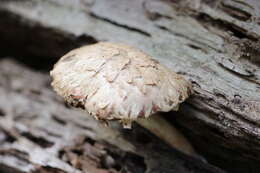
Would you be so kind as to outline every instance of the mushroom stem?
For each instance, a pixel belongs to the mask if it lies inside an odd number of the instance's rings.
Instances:
[[[195,156],[196,154],[195,150],[189,142],[174,126],[158,115],[154,114],[147,119],[142,119],[140,118],[135,121],[142,126],[150,131],[158,137],[165,141],[166,143],[180,151],[181,151],[189,155],[191,155]]]

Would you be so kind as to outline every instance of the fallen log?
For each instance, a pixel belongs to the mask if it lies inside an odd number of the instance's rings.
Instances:
[[[43,59],[48,56],[44,62],[48,62],[50,67],[56,59],[69,50],[80,45],[93,43],[99,41],[110,41],[127,43],[143,50],[168,67],[182,75],[193,83],[195,91],[194,96],[180,108],[180,112],[169,118],[190,138],[197,150],[201,152],[209,161],[230,171],[243,172],[259,172],[260,168],[260,98],[260,94],[259,43],[260,27],[259,22],[260,10],[258,1],[243,2],[230,0],[222,1],[157,1],[140,0],[126,1],[118,0],[104,1],[100,0],[92,1],[55,1],[51,0],[41,1],[29,0],[25,1],[2,1],[0,7],[0,31],[1,37],[4,41],[0,43],[2,47],[10,47],[22,53]],[[34,59],[34,66],[39,59]],[[234,167],[231,163],[238,163]],[[24,57],[23,62],[28,61]]]

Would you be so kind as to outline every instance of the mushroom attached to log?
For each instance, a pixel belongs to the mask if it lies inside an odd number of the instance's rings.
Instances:
[[[120,120],[125,128],[131,128],[131,121],[135,121],[159,137],[172,146],[187,154],[195,155],[194,149],[183,135],[167,121],[158,115],[154,115],[158,112],[167,112],[173,110],[178,110],[179,104],[183,102],[192,92],[192,88],[190,83],[180,76],[153,59],[148,55],[137,49],[126,45],[104,42],[82,47],[71,51],[65,55],[55,64],[54,68],[50,73],[53,79],[52,85],[55,91],[67,101],[71,105],[75,107],[80,107],[99,120]]]

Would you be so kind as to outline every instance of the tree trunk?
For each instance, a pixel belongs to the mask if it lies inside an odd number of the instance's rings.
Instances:
[[[191,99],[182,105],[179,112],[166,114],[166,118],[178,126],[191,141],[198,151],[206,157],[209,162],[233,172],[259,172],[260,168],[260,42],[260,1],[254,0],[247,1],[229,0],[170,0],[166,1],[150,0],[82,0],[73,1],[67,0],[62,1],[48,0],[43,1],[29,0],[25,1],[3,0],[0,4],[0,46],[6,50],[1,54],[13,54],[13,50],[26,57],[17,59],[38,69],[48,70],[59,57],[69,50],[84,44],[90,44],[99,41],[109,41],[126,43],[139,48],[146,52],[162,63],[192,82],[195,92]],[[46,75],[36,73],[35,77],[42,86],[36,86],[41,90],[34,91],[27,88],[34,85],[34,81],[29,80],[22,83],[18,80],[7,77],[9,84],[19,88],[10,89],[0,86],[5,97],[3,108],[9,109],[11,116],[2,116],[1,125],[6,140],[11,142],[13,147],[10,154],[6,154],[7,158],[14,159],[24,158],[25,152],[33,151],[42,153],[44,157],[34,163],[41,166],[45,165],[47,156],[57,160],[51,161],[45,169],[63,168],[64,160],[57,158],[58,150],[75,168],[75,159],[72,148],[66,148],[61,151],[61,145],[82,145],[86,139],[79,139],[78,144],[70,144],[72,139],[80,134],[71,129],[79,127],[71,125],[80,115],[77,111],[65,109],[52,93],[41,78],[47,79]],[[83,121],[84,133],[90,146],[96,148],[95,144],[105,147],[105,151],[113,153],[107,149],[107,145],[100,142],[104,140],[109,143],[106,137],[102,138],[102,134],[106,134],[106,129],[93,127],[93,122],[89,117],[84,117],[87,121],[79,120],[78,124]],[[29,147],[35,141],[41,141],[40,150]],[[29,99],[26,94],[33,95],[42,101],[36,103]],[[130,149],[132,157],[140,159],[144,156],[133,154],[138,150]],[[15,118],[25,111],[26,118]],[[162,158],[175,157],[180,158],[174,155],[169,157],[166,151]],[[68,169],[62,169],[70,173],[71,167],[67,163]],[[65,131],[70,131],[72,135],[64,136]],[[5,76],[9,76],[9,71],[1,72]],[[53,127],[52,124],[61,123],[59,127]],[[129,140],[122,139],[130,147]],[[174,163],[165,162],[166,167]],[[33,110],[26,110],[30,104]],[[126,152],[124,146],[120,151]],[[112,131],[115,138],[117,132]],[[119,150],[115,146],[112,151]],[[28,146],[22,149],[18,146]],[[28,159],[22,159],[26,164]],[[35,112],[29,116],[28,112]],[[41,128],[48,132],[41,132]],[[143,130],[137,127],[138,132]],[[16,103],[18,99],[23,102]],[[111,143],[117,147],[122,146]],[[5,149],[0,153],[6,153]],[[152,150],[147,149],[144,153]],[[5,163],[5,159],[0,163]],[[89,138],[94,141],[90,142]],[[44,113],[46,109],[48,113]]]

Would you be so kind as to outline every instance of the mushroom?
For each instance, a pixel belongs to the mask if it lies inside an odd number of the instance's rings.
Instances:
[[[131,128],[132,121],[135,121],[162,139],[167,143],[179,150],[187,154],[194,155],[195,151],[185,137],[174,127],[157,113],[160,112],[167,112],[173,110],[177,111],[179,106],[192,92],[191,84],[179,75],[170,70],[148,55],[137,49],[126,45],[104,42],[82,47],[71,51],[65,55],[55,64],[54,68],[50,73],[53,79],[52,84],[55,91],[61,96],[71,105],[75,107],[80,107],[99,120],[120,120],[124,128]]]

